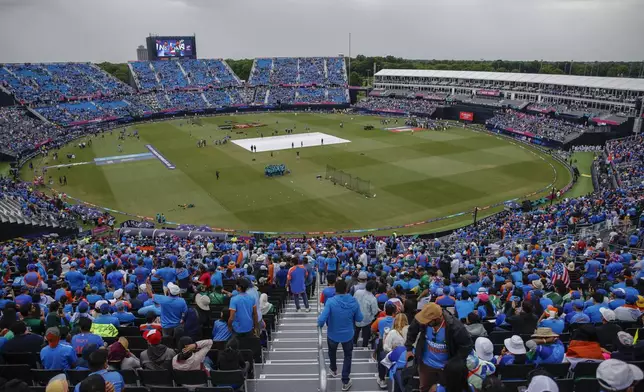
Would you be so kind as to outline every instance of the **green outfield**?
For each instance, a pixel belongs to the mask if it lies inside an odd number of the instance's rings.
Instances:
[[[139,131],[140,140],[128,136],[125,141],[117,141],[118,131],[93,138],[92,146],[84,149],[77,148],[78,141],[61,149],[57,163],[50,158],[37,158],[33,161],[36,168],[67,163],[66,153],[76,154],[75,162],[91,162],[97,158],[150,152],[145,146],[150,144],[177,168],[170,171],[158,158],[98,166],[94,164],[48,170],[57,188],[76,198],[124,212],[151,217],[163,212],[169,221],[243,230],[280,231],[329,231],[402,225],[460,212],[531,193],[555,181],[558,189],[569,181],[569,172],[552,158],[544,157],[507,139],[462,128],[451,128],[446,131],[389,132],[384,130],[378,117],[338,114],[266,113],[202,118],[201,125],[191,125],[182,120],[134,125],[126,129]],[[233,143],[215,146],[212,141],[230,134],[233,139],[268,137],[277,129],[282,136],[285,128],[293,128],[295,133],[319,132],[349,140],[349,143],[253,153]],[[327,164],[371,182],[375,197],[368,198],[318,177],[324,175]],[[472,218],[468,215],[430,225],[417,226],[397,232],[420,232],[468,223]],[[265,165],[284,163],[292,173],[276,178],[265,178]],[[233,131],[218,129],[228,121],[242,123],[261,122],[264,127]],[[32,180],[33,174],[26,165],[22,171],[23,179]],[[68,185],[59,187],[58,176],[67,175]],[[198,139],[207,139],[207,147],[197,148]],[[194,208],[182,209],[182,204],[194,204]],[[365,131],[364,125],[373,125],[375,130]],[[123,152],[118,152],[118,143],[123,144]]]

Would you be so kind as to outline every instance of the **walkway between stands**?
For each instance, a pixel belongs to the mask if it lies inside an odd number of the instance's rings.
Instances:
[[[293,300],[288,303],[279,321],[276,332],[272,334],[273,339],[266,361],[261,370],[257,371],[257,379],[247,381],[247,392],[288,392],[317,391],[319,387],[318,365],[317,354],[317,300],[310,301],[311,311],[307,313],[303,308],[297,313]],[[351,378],[353,385],[350,391],[365,392],[374,392],[378,391],[376,380],[377,367],[375,361],[371,359],[371,351],[364,351],[360,348],[354,348]],[[340,378],[328,378],[327,392],[341,391],[342,385]],[[328,371],[328,357],[326,341],[326,331],[324,331],[324,349],[326,362]],[[338,350],[338,369],[342,368],[342,353],[341,346]]]

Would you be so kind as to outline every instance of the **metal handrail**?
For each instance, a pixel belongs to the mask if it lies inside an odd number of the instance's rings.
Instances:
[[[319,378],[319,392],[326,392],[327,388],[327,374],[324,355],[323,346],[323,342],[322,327],[317,327],[318,335],[318,356]],[[316,291],[317,313],[319,319],[321,305],[320,298],[320,276],[319,271],[317,271],[316,278]]]

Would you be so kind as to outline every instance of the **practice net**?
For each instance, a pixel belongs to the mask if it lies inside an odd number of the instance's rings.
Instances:
[[[340,185],[367,197],[373,197],[371,182],[352,175],[329,165],[326,165],[326,174],[325,178],[337,185]]]

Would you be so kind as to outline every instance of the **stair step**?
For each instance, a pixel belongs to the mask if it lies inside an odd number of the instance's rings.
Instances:
[[[270,376],[273,377],[281,375],[312,375],[311,370],[315,371],[314,376],[318,377],[317,366],[317,361],[306,361],[308,362],[295,364],[287,363],[278,363],[264,364],[262,371],[262,375]],[[352,363],[352,376],[367,375],[375,376],[377,371],[375,363]],[[341,370],[342,362],[338,360],[337,365]],[[327,368],[329,363],[327,360]]]
[[[309,349],[307,350],[274,351],[269,351],[267,359],[280,361],[285,360],[299,361],[303,360],[310,361],[317,361],[317,349]],[[355,361],[360,359],[367,360],[371,358],[371,351],[366,351],[354,350],[352,354],[353,360]],[[324,349],[326,359],[328,359],[328,349]],[[338,350],[338,357],[342,358],[341,350]]]
[[[299,379],[294,383],[291,378],[269,379],[249,380],[247,382],[246,392],[290,392],[313,391],[318,390],[319,382],[317,376],[314,378],[307,378]],[[352,385],[351,392],[381,392],[376,383],[375,376],[373,375],[370,377],[351,377]],[[327,391],[340,391],[342,386],[340,378],[328,379]]]

